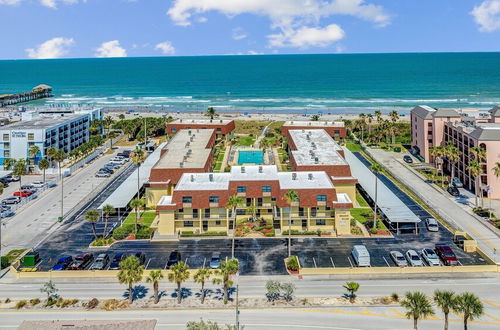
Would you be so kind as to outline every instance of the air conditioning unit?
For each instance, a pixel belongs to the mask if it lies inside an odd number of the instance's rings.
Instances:
[[[246,173],[245,167],[243,166],[241,166],[241,173]]]
[[[209,174],[209,181],[212,182],[213,182],[213,174]]]
[[[292,175],[292,180],[297,180],[297,173],[293,172]]]

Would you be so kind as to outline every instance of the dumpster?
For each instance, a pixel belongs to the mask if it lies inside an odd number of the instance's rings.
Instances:
[[[28,252],[23,258],[23,262],[22,266],[25,267],[35,267],[38,263],[40,260],[39,253],[36,251],[30,251],[32,252]]]

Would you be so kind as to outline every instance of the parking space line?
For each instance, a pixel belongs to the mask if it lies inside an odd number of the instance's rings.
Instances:
[[[347,258],[351,266],[352,269],[354,267],[352,262],[351,261],[349,255]]]
[[[388,263],[388,262],[384,256],[382,256],[382,257],[389,268],[390,267],[392,266]]]
[[[165,271],[167,269],[168,261],[168,259],[164,267]]]
[[[460,266],[464,266],[463,265],[460,261],[460,259],[459,261],[457,257],[457,261]]]
[[[311,259],[313,259],[314,267],[317,268],[317,265],[314,257]]]
[[[206,257],[205,256],[203,263],[203,267],[201,268],[205,268],[206,261]]]
[[[148,269],[149,263],[151,262],[151,258],[149,258],[147,263],[145,267],[145,269]]]
[[[333,261],[332,257],[330,257],[330,261],[331,261],[333,267],[335,268],[335,265]]]

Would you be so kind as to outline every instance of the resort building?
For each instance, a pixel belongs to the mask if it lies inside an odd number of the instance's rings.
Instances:
[[[211,129],[215,130],[217,139],[224,137],[228,139],[232,138],[232,133],[235,128],[235,124],[233,120],[213,119],[178,119],[167,124],[166,130],[167,134],[174,134],[178,132],[183,129]]]
[[[32,145],[38,146],[41,152],[34,159],[35,164],[46,155],[47,149],[54,147],[68,153],[83,144],[89,141],[89,129],[92,119],[102,118],[102,110],[96,108],[95,110],[77,113],[63,114],[33,114],[30,120],[25,120],[4,126],[0,128],[0,165],[4,165],[4,160],[8,158],[17,159],[23,159],[32,158],[29,154],[29,150]]]
[[[480,188],[484,197],[500,198],[500,179],[495,176],[492,169],[500,159],[500,106],[495,107],[488,111],[482,111],[475,109],[434,109],[427,106],[418,106],[411,110],[412,144],[413,151],[420,156],[427,162],[433,162],[429,148],[436,146],[444,146],[448,143],[455,145],[460,150],[460,160],[453,165],[444,158],[444,166],[451,174],[451,166],[455,166],[454,175],[459,178],[465,187],[473,191]],[[486,158],[481,159],[482,171],[480,182],[480,187],[476,187],[476,180],[468,171],[470,161],[474,159],[470,148],[480,146],[486,153]]]
[[[282,136],[288,136],[288,130],[300,130],[304,129],[309,130],[317,129],[319,130],[323,130],[329,135],[334,138],[338,138],[342,139],[347,136],[347,131],[344,122],[326,121],[286,121],[282,128]]]
[[[338,193],[328,175],[322,171],[290,172],[278,172],[276,165],[254,165],[252,166],[233,166],[229,173],[184,173],[172,193],[161,197],[156,208],[159,216],[158,227],[159,235],[174,235],[184,231],[199,233],[210,231],[228,232],[234,228],[234,219],[252,216],[268,220],[276,230],[287,230],[290,215],[292,220],[290,225],[293,230],[319,230],[329,232],[335,235],[350,234],[350,209],[354,206],[346,193]],[[236,214],[226,207],[229,197],[234,195],[240,196],[244,202],[236,208]],[[295,190],[300,200],[289,205],[285,197],[287,190]]]

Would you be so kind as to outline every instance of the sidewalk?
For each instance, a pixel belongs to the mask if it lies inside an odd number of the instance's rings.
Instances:
[[[496,255],[500,252],[500,237],[488,227],[466,211],[457,205],[445,195],[431,187],[417,175],[397,160],[394,156],[401,156],[381,150],[367,148],[366,150],[373,158],[384,166],[397,179],[402,182],[449,223],[459,229],[468,232],[478,243],[478,247],[490,257],[498,263],[500,260]]]

